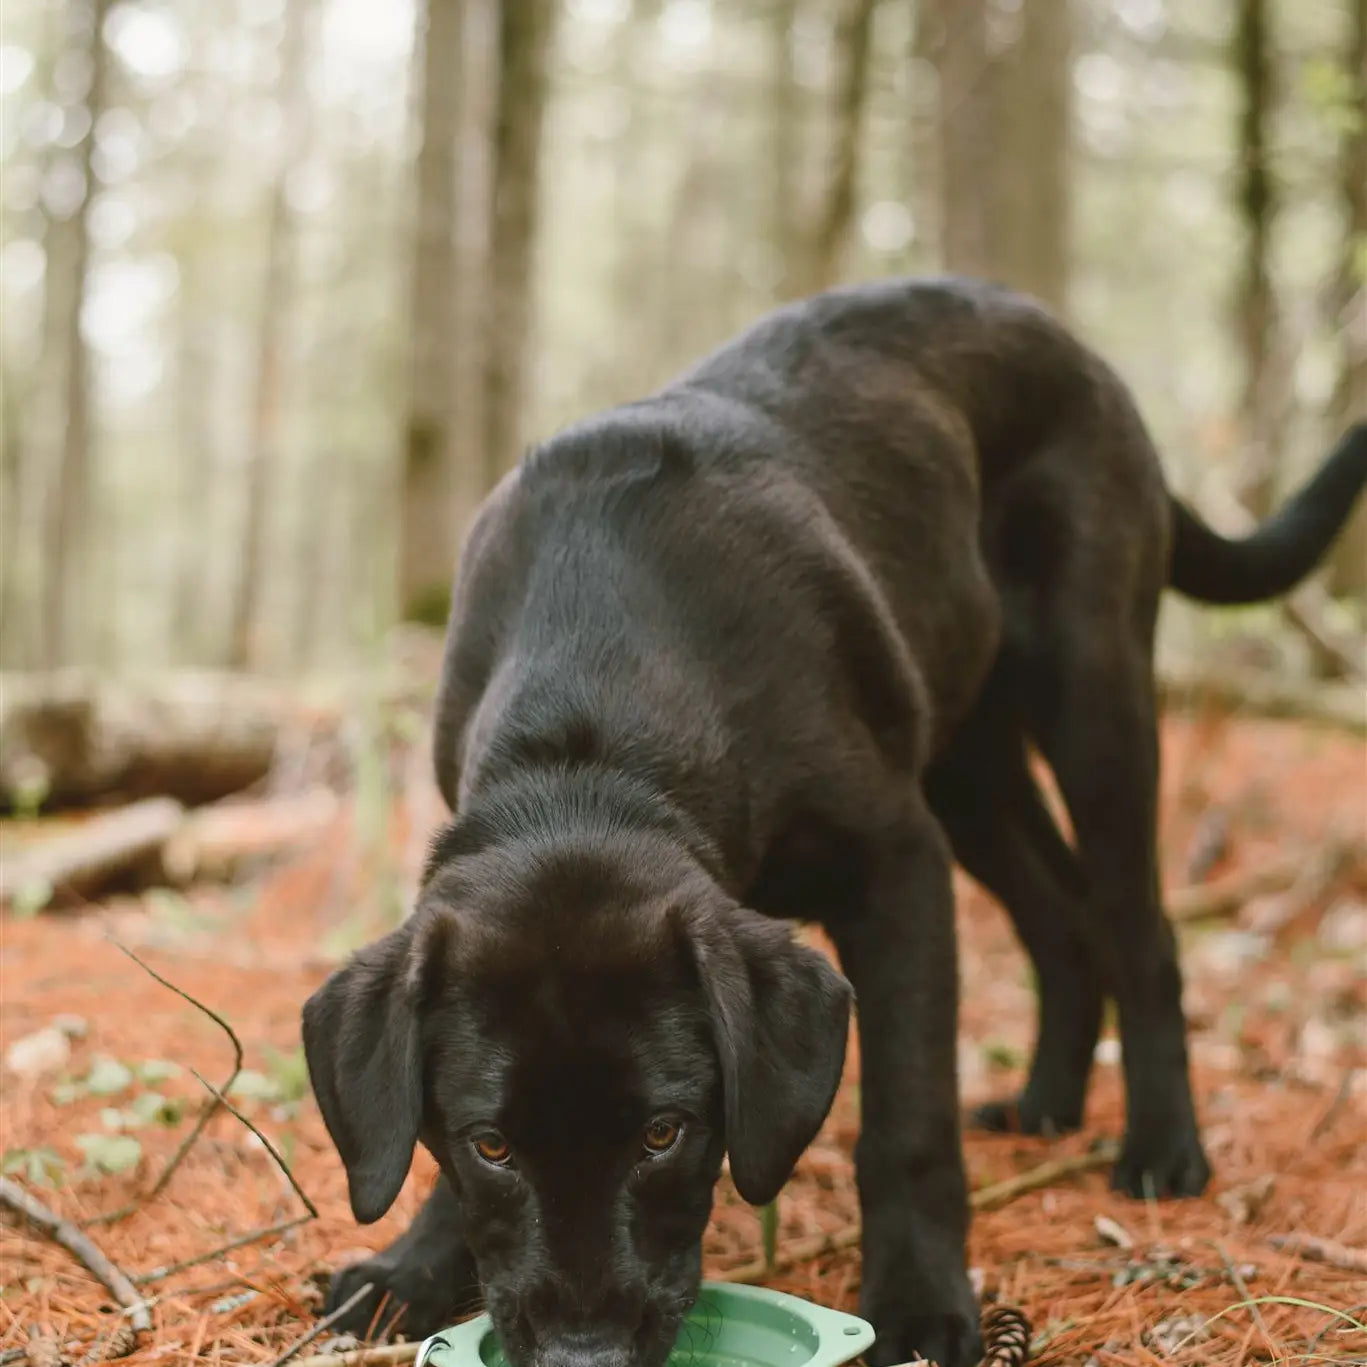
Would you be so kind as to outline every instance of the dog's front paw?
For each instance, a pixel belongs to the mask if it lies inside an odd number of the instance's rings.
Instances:
[[[900,1315],[893,1324],[877,1324],[877,1340],[864,1357],[870,1367],[889,1367],[914,1361],[918,1356],[941,1367],[976,1367],[982,1357],[983,1344],[978,1317],[975,1306],[972,1312],[955,1312],[946,1314]]]
[[[387,1251],[372,1258],[345,1266],[332,1276],[324,1312],[330,1315],[355,1297],[359,1297],[333,1326],[338,1332],[379,1339],[397,1329],[410,1339],[425,1337],[452,1322],[463,1311],[470,1310],[475,1288],[463,1287],[440,1275],[441,1268],[392,1258]],[[367,1284],[372,1288],[363,1295],[358,1295]]]
[[[1194,1123],[1183,1124],[1132,1126],[1126,1137],[1112,1176],[1111,1186],[1134,1198],[1195,1197],[1203,1192],[1212,1173]]]

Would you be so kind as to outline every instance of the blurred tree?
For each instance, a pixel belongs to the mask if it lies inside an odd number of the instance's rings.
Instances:
[[[918,12],[917,49],[938,73],[937,132],[941,264],[948,271],[994,280],[1031,293],[1060,313],[1066,312],[1072,245],[1072,29],[1070,0],[1035,0],[1009,9],[978,0],[923,0]]]
[[[9,667],[25,659],[24,629],[28,624],[19,621],[24,599],[22,590],[27,567],[21,550],[24,488],[24,450],[21,438],[20,405],[16,392],[17,377],[5,356],[0,358],[0,667]]]
[[[771,0],[768,7],[769,125],[771,142],[768,234],[774,257],[774,295],[780,299],[790,298],[800,291],[801,269],[796,255],[799,235],[799,171],[801,156],[801,115],[794,60],[794,26],[798,11],[798,0]]]
[[[404,444],[400,544],[400,609],[405,619],[441,624],[445,617],[457,548],[454,463],[457,386],[456,360],[460,345],[457,324],[457,185],[461,119],[463,0],[429,0],[420,8],[416,52],[422,55],[421,142],[417,162],[417,199],[411,305],[412,349],[411,383]]]
[[[626,115],[619,121],[612,167],[613,223],[616,239],[612,260],[612,345],[603,348],[596,370],[598,383],[612,402],[634,397],[651,386],[652,325],[661,307],[658,236],[653,224],[648,188],[656,171],[651,155],[661,136],[652,106],[655,95],[649,84],[662,0],[633,0],[616,33],[612,96],[608,108]]]
[[[920,48],[938,74],[937,136],[941,265],[950,272],[987,278],[997,275],[993,242],[996,118],[987,41],[988,0],[922,0],[918,19]]]
[[[1060,314],[1066,313],[1071,252],[1072,164],[1072,44],[1070,0],[1032,0],[1018,7],[1019,29],[990,70],[998,106],[995,176],[1000,197],[993,250],[996,271],[1001,279],[1036,296]]]
[[[549,67],[557,5],[556,0],[499,0],[498,81],[494,113],[492,191],[486,330],[484,465],[488,488],[517,461],[522,440],[524,385],[531,328],[539,202],[542,127],[550,78]]]
[[[1339,372],[1330,410],[1334,438],[1351,423],[1367,421],[1367,0],[1350,0],[1343,64],[1347,96],[1342,120],[1339,173],[1343,228],[1340,258],[1331,294],[1331,310],[1339,341]],[[1340,595],[1367,596],[1367,502],[1362,501],[1335,551],[1330,577],[1330,591]]]
[[[244,669],[262,663],[268,615],[262,592],[265,576],[267,516],[272,503],[271,492],[281,458],[282,414],[287,331],[295,322],[296,273],[294,224],[288,194],[290,179],[299,172],[307,144],[310,109],[307,86],[308,38],[314,0],[289,0],[283,7],[277,102],[280,128],[270,182],[257,340],[255,389],[246,470],[246,493],[242,546],[231,610],[229,664]]]
[[[80,132],[69,154],[56,153],[48,170],[43,368],[56,382],[59,440],[55,489],[49,489],[46,526],[43,658],[47,665],[90,661],[91,596],[95,586],[92,561],[94,477],[91,422],[92,390],[89,350],[80,323],[87,295],[90,260],[90,210],[94,195],[93,157],[98,123],[105,104],[108,57],[103,31],[111,0],[67,0],[68,39],[66,72],[85,72],[84,90],[57,91],[64,125]]]
[[[1237,194],[1244,235],[1244,253],[1236,300],[1236,314],[1242,353],[1240,416],[1247,461],[1242,498],[1259,519],[1268,515],[1276,500],[1281,436],[1290,414],[1289,365],[1280,338],[1280,320],[1271,267],[1272,239],[1278,208],[1277,188],[1270,162],[1270,131],[1277,101],[1271,27],[1271,0],[1239,0],[1232,53],[1240,84],[1242,102],[1239,116]]]
[[[840,271],[840,258],[849,234],[855,206],[855,189],[860,157],[862,124],[867,98],[874,0],[841,0],[834,19],[828,148],[818,200],[811,218],[813,229],[805,252],[803,292],[820,290],[834,283]]]

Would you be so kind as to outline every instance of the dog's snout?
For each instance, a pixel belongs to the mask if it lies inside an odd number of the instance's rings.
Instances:
[[[635,1367],[630,1343],[615,1336],[597,1333],[559,1334],[540,1348],[536,1355],[536,1367]]]

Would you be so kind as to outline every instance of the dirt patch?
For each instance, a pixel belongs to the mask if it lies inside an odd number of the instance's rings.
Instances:
[[[1109,1193],[1104,1172],[1075,1177],[975,1219],[970,1257],[988,1296],[1022,1306],[1035,1326],[1037,1362],[1112,1367],[1279,1362],[1367,1363],[1367,1335],[1347,1321],[1367,1317],[1367,1276],[1273,1245],[1276,1235],[1308,1234],[1359,1250],[1367,1245],[1367,890],[1361,867],[1350,867],[1299,905],[1247,907],[1237,917],[1183,929],[1197,1098],[1217,1178],[1201,1201],[1132,1203]],[[298,1068],[298,1009],[341,946],[379,930],[371,867],[355,857],[350,814],[344,808],[331,832],[301,859],[245,887],[3,923],[3,1048],[68,1016],[68,1058],[39,1078],[4,1075],[3,1144],[10,1165],[52,1207],[77,1222],[117,1208],[144,1192],[184,1135],[203,1094],[189,1069],[220,1083],[231,1069],[231,1047],[211,1022],[135,968],[105,938],[117,934],[169,978],[232,1021],[246,1048],[250,1080],[235,1100],[280,1149],[319,1210],[318,1218],[148,1284],[155,1330],[129,1362],[266,1363],[312,1324],[326,1271],[388,1241],[416,1211],[435,1173],[421,1157],[393,1212],[373,1227],[356,1227],[348,1209],[342,1172]],[[1313,853],[1334,832],[1367,832],[1367,760],[1358,741],[1289,725],[1207,718],[1166,725],[1163,844],[1173,886],[1192,862],[1207,876],[1290,851]],[[193,1258],[302,1209],[260,1141],[229,1115],[217,1115],[163,1193],[117,1224],[90,1228],[97,1242],[132,1275]],[[962,1084],[968,1103],[1014,1090],[1029,1046],[1033,989],[1002,913],[965,879],[959,897],[964,988]],[[65,1252],[7,1220],[0,1228],[0,1349],[15,1349],[36,1322],[85,1347],[112,1324],[108,1295]],[[849,1228],[858,1216],[850,1153],[856,1131],[857,1057],[829,1121],[781,1198],[779,1248]],[[979,1187],[1121,1131],[1122,1103],[1114,1044],[1102,1044],[1085,1132],[1059,1141],[968,1135],[971,1182]],[[759,1219],[722,1183],[705,1247],[708,1274],[722,1278],[760,1253]],[[858,1306],[859,1253],[847,1249],[774,1275],[771,1284],[846,1310]],[[395,820],[395,847],[412,846],[403,818]]]

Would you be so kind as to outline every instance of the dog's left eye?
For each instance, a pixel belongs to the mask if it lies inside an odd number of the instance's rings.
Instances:
[[[643,1135],[643,1147],[649,1156],[658,1157],[669,1151],[677,1144],[683,1130],[679,1123],[667,1117],[656,1117],[645,1128]]]
[[[499,1167],[507,1166],[512,1156],[510,1146],[502,1134],[496,1131],[489,1131],[475,1138],[472,1142],[477,1153],[482,1160],[492,1166]]]

